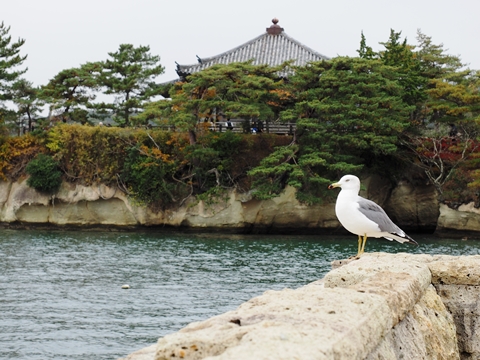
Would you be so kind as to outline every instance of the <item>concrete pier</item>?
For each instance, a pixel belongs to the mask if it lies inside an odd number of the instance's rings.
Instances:
[[[457,257],[445,255],[432,256],[426,255],[373,253],[364,255],[361,259],[336,261],[332,264],[333,270],[322,279],[295,290],[267,291],[262,295],[248,301],[236,309],[201,322],[192,323],[179,331],[159,339],[158,343],[127,356],[124,360],[203,359],[229,360],[248,359],[471,359],[480,359],[480,256],[467,256]]]

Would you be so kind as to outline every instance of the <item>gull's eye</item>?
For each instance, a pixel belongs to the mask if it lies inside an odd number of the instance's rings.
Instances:
[[[346,182],[350,181],[350,179],[346,179]]]

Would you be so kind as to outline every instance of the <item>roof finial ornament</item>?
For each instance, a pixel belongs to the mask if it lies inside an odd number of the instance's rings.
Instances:
[[[278,25],[279,20],[277,18],[273,18],[272,21],[273,25],[266,29],[267,33],[271,35],[277,35],[283,32],[284,30],[283,28]]]

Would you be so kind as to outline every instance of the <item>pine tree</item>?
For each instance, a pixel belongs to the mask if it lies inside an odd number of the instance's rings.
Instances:
[[[131,117],[140,112],[144,105],[153,97],[160,94],[162,86],[154,81],[156,77],[164,72],[164,67],[159,64],[160,58],[161,57],[149,54],[150,46],[144,46],[134,47],[132,44],[121,44],[118,51],[109,53],[110,58],[101,63],[103,68],[102,74],[99,79],[99,84],[106,89],[103,93],[116,96],[114,103],[103,104],[105,108],[112,110],[114,114],[114,119],[121,124],[128,126],[131,124]]]
[[[279,148],[271,155],[262,161],[261,165],[248,173],[254,178],[255,195],[263,199],[275,196],[288,184],[298,189],[297,196],[301,201],[312,203],[321,201],[325,194],[326,185],[341,174],[357,172],[365,166],[382,168],[382,161],[395,153],[400,142],[400,135],[409,124],[408,115],[412,107],[403,101],[403,90],[397,80],[399,75],[394,67],[384,65],[382,61],[357,58],[344,58],[340,57],[327,61],[317,62],[295,69],[295,75],[290,77],[288,86],[295,97],[295,108],[281,112],[282,119],[298,122],[294,141],[291,145]]]
[[[443,44],[435,44],[432,42],[432,38],[424,34],[419,29],[417,32],[417,40],[418,44],[415,53],[422,65],[422,75],[429,79],[441,78],[444,75],[456,72],[461,69],[464,65],[458,56],[451,55],[446,53]]]
[[[77,68],[66,69],[61,71],[51,79],[47,85],[43,86],[39,94],[44,101],[50,104],[55,116],[59,116],[63,122],[72,121],[79,122],[83,124],[88,122],[88,110],[94,106],[92,102],[96,97],[95,91],[99,89],[98,77],[102,69],[100,63],[87,63]]]
[[[178,82],[170,91],[171,101],[160,101],[155,105],[170,122],[180,129],[189,132],[191,143],[195,144],[195,133],[197,125],[203,121],[216,121],[216,115],[221,113],[227,118],[238,118],[247,120],[253,118],[265,121],[273,119],[281,106],[283,93],[278,91],[283,87],[283,81],[278,73],[284,71],[287,64],[277,67],[270,67],[266,65],[253,65],[249,62],[225,65],[216,65],[197,73],[190,75],[185,82]],[[147,110],[151,113],[155,109],[151,107]]]
[[[3,22],[0,25],[0,99],[4,100],[9,98],[9,86],[23,74],[28,70],[26,69],[21,70],[15,69],[19,66],[26,60],[27,56],[20,56],[20,48],[24,45],[25,41],[24,39],[18,39],[17,42],[12,43],[11,35],[9,35],[10,27],[6,27]]]
[[[9,35],[10,27],[6,27],[3,22],[0,25],[0,119],[2,121],[8,111],[2,106],[4,101],[12,99],[12,87],[15,82],[23,74],[28,70],[19,68],[27,58],[27,55],[23,56],[20,55],[20,50],[26,41],[19,38],[16,42],[12,42],[11,36]]]
[[[362,30],[361,35],[360,49],[356,51],[358,52],[360,58],[369,59],[373,59],[378,58],[378,54],[374,52],[372,48],[371,47],[366,45],[366,38]]]
[[[24,124],[24,120],[27,119],[27,126],[22,130],[28,130],[29,132],[33,130],[32,124],[40,111],[43,103],[38,97],[39,89],[34,87],[32,83],[24,79],[20,79],[14,83],[12,87],[13,97],[13,101],[17,107],[17,117],[22,125]],[[18,130],[18,134],[20,134],[20,127]]]
[[[421,111],[424,102],[427,96],[426,93],[427,80],[424,76],[421,62],[414,52],[415,47],[408,44],[406,38],[402,41],[400,40],[401,36],[401,32],[395,32],[392,28],[388,41],[380,43],[386,48],[380,52],[380,57],[385,65],[396,67],[399,76],[398,80],[404,91],[403,98],[406,103],[415,106],[415,110],[411,114],[411,120],[413,124],[420,121]]]

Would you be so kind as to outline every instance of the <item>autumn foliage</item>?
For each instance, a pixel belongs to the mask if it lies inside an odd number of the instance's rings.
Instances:
[[[39,139],[29,134],[19,137],[12,137],[6,138],[0,146],[0,178],[3,180],[9,180],[14,181],[24,174],[25,168],[27,165],[37,154],[46,152],[47,150]]]
[[[190,196],[208,193],[214,187],[217,193],[233,187],[247,192],[250,186],[250,180],[245,171],[254,167],[277,146],[284,145],[291,141],[290,137],[265,134],[254,136],[229,132],[200,132],[196,146],[190,145],[187,134],[154,129],[150,130],[61,124],[52,128],[40,136],[26,135],[8,138],[0,147],[0,175],[3,180],[16,180],[22,176],[26,176],[26,166],[39,154],[45,154],[58,165],[64,181],[77,184],[90,185],[102,183],[119,188],[140,203],[158,208],[180,203]]]

